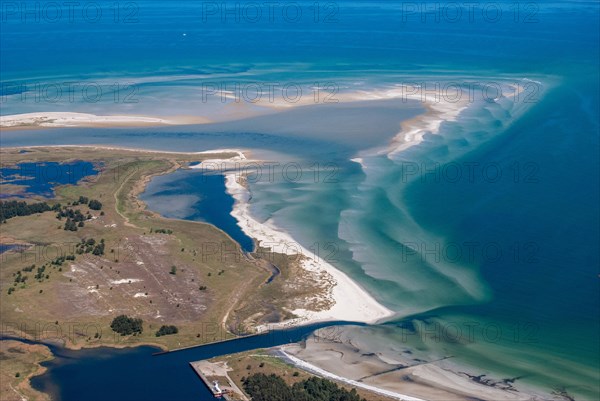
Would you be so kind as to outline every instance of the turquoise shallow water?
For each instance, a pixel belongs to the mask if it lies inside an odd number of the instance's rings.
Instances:
[[[335,129],[345,117],[326,118],[328,111],[319,111],[318,135],[289,116],[268,127],[256,121],[207,130],[201,127],[127,130],[70,130],[1,132],[2,146],[34,144],[99,143],[173,150],[202,150],[219,147],[243,147],[275,151],[306,166],[315,162],[335,165],[336,180],[325,182],[309,175],[297,181],[252,182],[254,214],[264,219],[271,218],[306,246],[336,244],[329,261],[352,276],[384,304],[398,312],[397,321],[374,330],[392,341],[406,342],[431,355],[452,355],[455,362],[471,364],[477,372],[495,372],[502,377],[519,377],[518,381],[538,385],[547,391],[560,388],[583,399],[598,399],[599,280],[598,145],[600,99],[598,93],[599,15],[597,2],[546,2],[514,14],[514,3],[498,2],[504,17],[494,22],[479,17],[453,22],[403,14],[402,2],[338,2],[337,23],[316,23],[310,18],[294,24],[281,20],[271,23],[225,22],[217,18],[204,23],[198,3],[184,2],[161,9],[162,2],[138,1],[140,22],[123,26],[106,21],[98,24],[2,24],[2,50],[3,114],[48,110],[71,110],[108,113],[181,114],[198,106],[198,87],[207,80],[247,82],[336,82],[342,90],[385,87],[402,82],[527,82],[525,78],[536,80],[532,102],[478,102],[456,121],[443,124],[438,135],[428,135],[422,144],[392,157],[367,151],[386,142],[381,127],[393,135],[389,114],[352,113],[366,116],[346,136]],[[61,82],[65,80],[139,82],[138,103],[115,103],[112,94],[95,103],[63,98],[54,103],[24,100],[17,94],[8,96],[18,83]],[[365,168],[349,160],[360,153]],[[413,328],[408,339],[401,336],[407,326]]]

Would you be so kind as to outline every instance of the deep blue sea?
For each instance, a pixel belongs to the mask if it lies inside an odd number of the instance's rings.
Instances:
[[[381,152],[407,116],[397,107],[379,105],[376,113],[364,106],[338,114],[333,105],[319,104],[308,114],[289,112],[274,120],[242,119],[235,123],[204,126],[138,129],[65,129],[1,132],[1,146],[57,144],[109,144],[167,150],[196,151],[222,147],[248,148],[279,155],[282,163],[295,159],[303,166],[333,166],[335,180],[314,179],[311,174],[297,180],[283,179],[250,183],[253,213],[284,228],[305,245],[335,242],[337,251],[330,262],[348,274],[398,315],[394,322],[372,328],[372,335],[408,343],[429,356],[451,356],[456,363],[472,366],[474,370],[539,386],[546,391],[564,390],[578,399],[600,398],[599,203],[600,40],[599,3],[595,1],[530,2],[496,2],[471,9],[446,2],[435,3],[378,1],[300,2],[269,19],[266,9],[257,21],[248,7],[222,13],[221,3],[138,1],[130,9],[107,9],[94,24],[81,16],[50,23],[48,14],[38,21],[3,9],[1,29],[2,115],[46,111],[75,111],[105,114],[177,115],[215,112],[202,101],[202,84],[266,82],[316,88],[328,83],[342,92],[376,90],[408,82],[431,88],[454,81],[479,93],[482,87],[522,85],[528,90],[517,100],[493,95],[473,100],[457,120],[444,122],[437,134],[425,135],[423,143],[396,154]],[[68,84],[89,85],[91,93],[67,92]],[[184,218],[200,212],[201,203],[188,202]],[[397,334],[412,326],[410,338]],[[361,156],[362,164],[349,160]]]

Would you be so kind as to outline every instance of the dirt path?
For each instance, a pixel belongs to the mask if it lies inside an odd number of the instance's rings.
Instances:
[[[137,203],[138,208],[141,210],[145,209],[145,204],[139,200],[138,195],[143,192],[146,186],[154,176],[169,174],[182,166],[177,161],[173,160],[168,161],[172,164],[167,170],[155,173],[144,175],[137,181],[134,183],[130,192],[124,195],[125,200],[130,195],[134,198]],[[125,185],[136,172],[135,169],[126,176],[121,184],[114,193],[115,205],[115,209],[118,215],[123,219],[124,225],[131,227],[138,228],[137,226],[131,223],[129,218],[119,211],[119,201],[118,197],[121,193]],[[123,208],[125,208],[126,204],[122,204]]]
[[[226,323],[229,316],[229,315],[233,309],[238,303],[241,295],[245,294],[247,288],[250,283],[246,281],[238,291],[236,291],[234,296],[230,298],[230,305],[228,309],[227,309],[221,322],[222,327],[228,332],[230,331],[227,327]],[[231,333],[234,334],[236,333]]]

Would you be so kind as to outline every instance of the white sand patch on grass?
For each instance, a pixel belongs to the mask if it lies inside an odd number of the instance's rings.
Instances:
[[[132,279],[125,279],[115,280],[111,280],[110,283],[114,285],[127,284],[139,282],[144,281],[140,279],[136,279],[130,278]]]

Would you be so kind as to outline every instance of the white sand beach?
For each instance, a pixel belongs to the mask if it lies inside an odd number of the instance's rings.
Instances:
[[[170,117],[169,119],[154,117],[127,115],[99,115],[83,113],[65,112],[41,112],[37,113],[30,113],[2,116],[0,116],[0,128],[6,129],[25,128],[46,128],[69,127],[135,127],[169,125],[196,124],[206,123],[210,121],[201,117],[192,117],[188,116]]]
[[[335,284],[330,295],[334,303],[333,307],[327,310],[319,311],[312,311],[304,309],[298,309],[291,311],[300,318],[294,320],[272,325],[268,327],[293,325],[338,320],[370,323],[374,323],[394,315],[394,312],[380,304],[369,294],[345,274],[297,243],[290,235],[269,222],[262,223],[253,218],[249,210],[249,194],[247,189],[237,181],[236,174],[227,174],[226,179],[226,189],[235,199],[233,215],[244,232],[251,237],[256,239],[261,247],[267,248],[274,252],[285,252],[289,254],[294,254],[299,250],[301,255],[305,256],[302,262],[303,268],[311,272],[326,272],[333,280]]]
[[[291,311],[299,318],[270,325],[257,327],[258,332],[274,328],[328,321],[348,321],[370,323],[374,323],[393,316],[394,312],[379,303],[369,294],[345,274],[328,263],[301,245],[286,232],[280,229],[270,222],[260,222],[251,215],[249,202],[250,194],[247,188],[238,181],[240,174],[236,169],[245,163],[250,164],[258,161],[247,159],[242,150],[236,149],[219,149],[204,153],[239,153],[236,157],[229,159],[210,159],[203,161],[201,165],[190,167],[198,169],[208,166],[217,166],[225,172],[227,192],[235,199],[232,214],[245,234],[256,240],[259,246],[274,252],[292,255],[299,254],[304,256],[301,263],[303,268],[312,273],[326,273],[334,285],[329,296],[333,302],[333,306],[329,310],[315,311],[304,309],[298,309]]]
[[[290,361],[296,366],[302,369],[323,377],[347,384],[359,388],[371,391],[377,394],[380,394],[393,399],[408,401],[426,401],[420,398],[414,397],[377,387],[341,376],[336,375],[317,366],[309,363],[295,356],[290,353],[286,352],[287,347],[281,347],[280,352]]]

